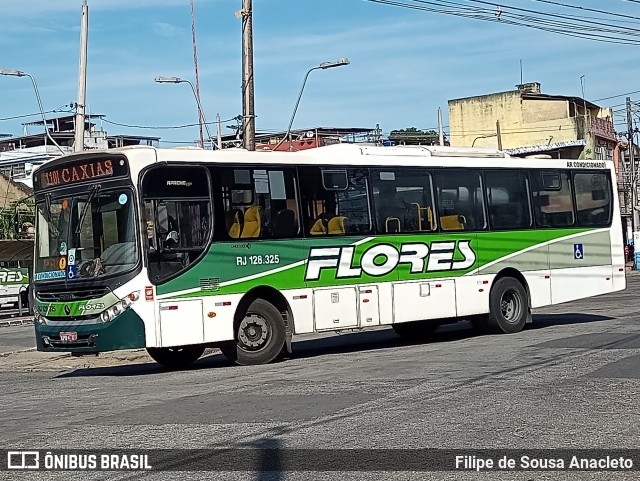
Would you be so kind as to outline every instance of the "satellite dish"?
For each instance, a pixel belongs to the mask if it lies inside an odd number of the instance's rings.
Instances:
[[[305,135],[308,138],[313,138],[314,136],[314,132],[312,131],[307,131]]]

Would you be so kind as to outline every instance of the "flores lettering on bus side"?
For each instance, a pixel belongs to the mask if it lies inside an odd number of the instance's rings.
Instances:
[[[377,244],[365,250],[362,254],[359,267],[353,265],[355,250],[355,246],[329,247],[315,247],[311,248],[308,259],[305,280],[310,281],[319,280],[322,269],[337,269],[335,278],[357,278],[364,274],[374,277],[384,276],[390,273],[400,264],[409,264],[411,274],[417,274],[429,271],[443,271],[464,270],[470,268],[476,262],[476,255],[470,245],[470,240],[459,240],[456,245],[456,241],[436,241],[429,244],[421,243],[402,243],[399,250],[391,244]],[[456,248],[463,259],[454,259]]]
[[[24,274],[18,271],[0,271],[0,284],[7,283],[16,283],[23,282],[21,281],[27,277]]]

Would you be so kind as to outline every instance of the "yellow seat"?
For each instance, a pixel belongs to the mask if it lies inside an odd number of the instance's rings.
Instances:
[[[314,224],[311,228],[309,233],[314,236],[319,235],[326,235],[327,233],[327,228],[326,228],[324,219],[320,218],[319,218]]]
[[[336,216],[329,220],[328,225],[328,234],[345,234],[345,225],[346,216]]]
[[[259,206],[252,206],[247,209],[244,214],[244,224],[242,229],[241,238],[256,238],[260,237],[261,229],[261,217],[260,210]]]
[[[460,222],[460,217],[462,216],[456,215],[450,215],[446,216],[440,216],[440,224],[443,230],[449,231],[458,230],[464,230],[465,226],[463,222]]]
[[[242,223],[240,217],[242,213],[238,210],[234,211],[228,212],[228,234],[230,238],[239,238],[242,231]]]

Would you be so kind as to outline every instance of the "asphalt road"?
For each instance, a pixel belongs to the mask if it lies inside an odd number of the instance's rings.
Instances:
[[[637,297],[640,275],[630,274],[626,291],[535,311],[533,326],[513,335],[477,336],[463,323],[440,330],[429,343],[410,343],[399,338],[389,329],[294,341],[294,358],[264,366],[246,367],[231,366],[216,353],[200,360],[192,370],[167,373],[140,355],[132,364],[122,359],[101,365],[44,356],[38,353],[0,357],[0,447],[38,449],[173,448],[268,447],[270,457],[290,448],[443,448],[468,452],[484,448],[545,449],[640,449],[640,304]],[[497,479],[511,480],[638,479],[638,473],[588,472],[432,472],[268,473],[216,472],[182,473],[175,472],[30,473],[27,479],[175,479],[179,474],[188,479]],[[0,344],[32,340],[32,327],[0,328]],[[185,461],[189,455],[175,455]]]

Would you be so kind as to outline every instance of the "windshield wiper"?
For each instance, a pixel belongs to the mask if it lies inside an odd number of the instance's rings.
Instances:
[[[79,219],[78,224],[75,230],[75,234],[79,234],[81,230],[81,227],[87,211],[95,194],[99,191],[101,187],[98,183],[92,186],[86,202],[84,206]]]

